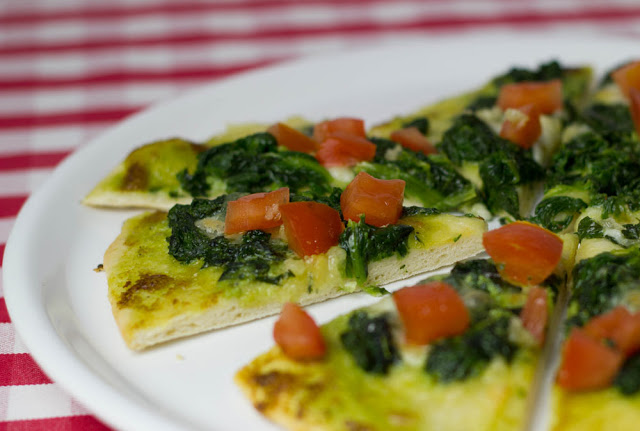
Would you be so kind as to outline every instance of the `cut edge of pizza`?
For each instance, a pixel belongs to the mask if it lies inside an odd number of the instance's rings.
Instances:
[[[165,341],[274,314],[287,301],[309,304],[361,289],[373,293],[385,292],[377,286],[443,267],[472,256],[482,251],[482,235],[488,226],[484,220],[473,216],[453,215],[419,207],[402,207],[402,181],[378,180],[363,173],[342,194],[343,205],[334,201],[348,221],[343,221],[339,210],[323,203],[306,200],[291,202],[288,189],[243,196],[233,195],[220,197],[214,200],[194,200],[190,205],[176,205],[169,213],[157,212],[140,214],[126,221],[120,234],[105,253],[103,265],[107,278],[113,314],[127,345],[137,350]],[[388,185],[396,189],[395,203],[389,202]],[[387,199],[386,205],[375,199]]]

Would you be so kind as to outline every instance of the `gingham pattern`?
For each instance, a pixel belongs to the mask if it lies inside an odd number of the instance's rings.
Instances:
[[[230,0],[211,2],[192,1],[116,0],[105,2],[87,2],[79,0],[0,0],[0,262],[17,212],[30,193],[43,182],[65,156],[113,124],[148,105],[202,83],[287,59],[372,44],[409,36],[448,32],[469,32],[498,29],[539,31],[563,29],[625,35],[640,39],[640,4],[635,0],[504,0],[464,1],[442,0],[411,1],[371,0]],[[38,367],[16,334],[5,305],[0,276],[0,430],[100,430],[109,429],[48,378]]]

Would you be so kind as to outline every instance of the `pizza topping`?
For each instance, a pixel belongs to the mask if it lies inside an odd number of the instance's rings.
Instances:
[[[318,146],[318,142],[301,132],[280,122],[273,125],[267,129],[267,132],[273,135],[276,139],[279,145],[283,146],[293,151],[297,151],[307,153],[311,153],[317,150]]]
[[[490,211],[494,214],[505,211],[516,218],[520,218],[520,206],[517,186],[530,183],[542,179],[545,171],[534,160],[530,150],[526,150],[500,137],[485,123],[475,115],[463,114],[455,119],[452,126],[444,133],[440,146],[443,153],[456,165],[463,168],[478,166],[477,175],[482,185],[485,203]]]
[[[229,235],[250,230],[259,229],[264,230],[282,225],[282,220],[279,207],[289,201],[289,188],[281,188],[275,191],[266,193],[257,193],[242,197],[236,200],[228,202],[225,220],[225,227],[224,234]]]
[[[547,290],[540,287],[534,286],[529,289],[526,303],[520,315],[524,328],[529,331],[540,347],[543,343],[545,338],[545,333],[548,317],[548,297]]]
[[[313,138],[316,142],[321,143],[337,134],[346,135],[350,135],[356,137],[366,138],[366,133],[363,119],[344,117],[334,119],[322,122],[316,124],[313,131]]]
[[[622,364],[623,356],[620,352],[593,338],[582,329],[573,328],[564,346],[562,357],[562,362],[557,379],[559,385],[568,390],[577,391],[599,389],[609,387]]]
[[[404,147],[416,152],[422,153],[426,155],[435,153],[438,151],[435,147],[418,128],[413,126],[397,130],[391,133],[390,138],[394,141],[399,143]]]
[[[346,351],[350,354],[357,365],[365,371],[374,374],[386,374],[391,366],[399,360],[400,356],[394,341],[390,324],[386,315],[370,316],[364,311],[356,311],[349,317],[347,329],[340,336],[341,342]]]
[[[533,105],[536,111],[542,114],[551,114],[563,107],[563,96],[562,81],[557,79],[546,82],[527,82],[508,84],[501,87],[498,98],[497,104],[502,110],[506,110],[510,108],[521,108],[527,105]]]
[[[338,244],[340,235],[344,228],[339,212],[327,205],[321,203],[308,201],[309,202],[293,202],[279,206],[289,247],[300,256],[306,256],[323,253]]]
[[[368,173],[376,178],[389,180],[400,179],[406,181],[405,198],[419,202],[425,207],[436,207],[440,209],[448,209],[457,208],[465,202],[471,201],[478,196],[475,187],[457,171],[453,163],[442,155],[433,154],[427,157],[421,153],[417,154],[388,139],[374,137],[370,140],[376,144],[376,155],[372,161],[359,163],[357,169]]]
[[[404,326],[406,343],[420,345],[429,344],[438,339],[460,334],[468,328],[470,321],[470,316],[462,300],[454,288],[444,282],[431,282],[426,284],[403,288],[393,293],[393,298]]]
[[[378,227],[396,223],[402,213],[402,205],[404,197],[405,180],[379,180],[364,172],[360,172],[346,188],[341,197],[341,206],[344,219],[358,221],[363,214],[366,223]]]
[[[545,198],[536,206],[534,214],[529,220],[553,232],[560,232],[567,228],[587,205],[582,199],[569,196],[558,195]]]
[[[632,246],[623,253],[601,253],[594,257],[580,261],[575,267],[574,271],[571,307],[577,310],[569,319],[571,324],[583,326],[596,316],[603,314],[612,309],[623,299],[626,291],[636,285],[636,289],[640,278],[640,249]]]
[[[308,189],[316,194],[322,195],[330,192],[332,178],[325,168],[324,169],[312,155],[294,151],[279,151],[275,137],[269,133],[256,133],[228,143],[211,147],[199,155],[197,168],[193,171],[184,170],[177,175],[183,189],[195,197],[201,197],[228,192],[254,193],[287,186],[293,194]]]
[[[176,205],[169,212],[167,218],[171,233],[167,240],[169,244],[169,254],[180,262],[186,263],[201,260],[204,267],[211,266],[221,267],[223,271],[218,280],[237,280],[258,281],[273,284],[278,284],[289,275],[287,271],[271,271],[274,265],[285,260],[291,254],[285,242],[272,239],[269,233],[259,230],[250,230],[232,241],[222,234],[212,237],[210,233],[198,227],[199,221],[209,218],[221,218],[228,200],[235,196],[222,196],[213,200],[195,199],[188,205]]]
[[[320,164],[326,167],[345,166],[353,166],[362,161],[368,161],[374,158],[376,151],[376,145],[372,143],[363,137],[347,134],[343,132],[335,132],[328,138],[321,142],[320,146],[316,154],[316,158]]]
[[[366,223],[362,216],[359,222],[350,220],[340,238],[340,245],[346,252],[345,274],[350,277],[355,277],[359,283],[366,283],[369,263],[394,255],[405,256],[408,251],[408,237],[415,229],[411,226],[400,224],[391,225],[381,228],[377,228]]]
[[[279,318],[275,323],[273,331],[273,336],[276,343],[288,357],[297,360],[313,360],[322,358],[325,355],[326,349],[325,341],[319,328],[311,316],[307,313],[299,306],[288,301],[283,307]]]
[[[613,385],[619,389],[621,393],[627,396],[637,394],[640,390],[640,354],[636,354],[626,360],[614,380]]]
[[[640,312],[631,314],[624,306],[618,306],[608,312],[595,317],[588,322],[584,327],[584,331],[595,340],[611,342],[615,348],[627,356],[637,351],[640,347]]]
[[[623,66],[611,73],[612,78],[626,97],[629,98],[630,96],[631,89],[640,90],[640,61],[635,61]]]
[[[526,149],[531,148],[540,136],[542,129],[540,122],[540,117],[533,104],[529,104],[516,109],[508,109],[505,113],[505,120],[502,125],[500,132],[501,137],[515,143],[521,147]]]
[[[473,324],[464,334],[436,341],[431,347],[425,366],[426,372],[441,382],[448,382],[464,380],[469,377],[477,375],[484,370],[494,357],[503,357],[508,363],[512,360],[518,348],[511,340],[510,335],[511,317],[503,313],[489,314],[485,319]]]
[[[495,262],[502,277],[511,282],[518,285],[530,286],[540,284],[553,272],[561,258],[563,245],[562,241],[558,236],[543,228],[527,222],[518,221],[485,233],[483,237],[483,244],[487,252]]]

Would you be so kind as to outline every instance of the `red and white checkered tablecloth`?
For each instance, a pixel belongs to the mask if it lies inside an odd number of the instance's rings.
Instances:
[[[288,59],[374,44],[403,37],[445,33],[480,32],[491,30],[542,32],[549,30],[591,31],[640,39],[640,2],[633,0],[425,0],[226,0],[220,1],[120,0],[89,2],[78,0],[0,0],[0,262],[4,254],[6,241],[21,206],[65,156],[128,115],[200,84]],[[100,430],[109,429],[40,370],[17,335],[4,302],[0,271],[0,430]]]

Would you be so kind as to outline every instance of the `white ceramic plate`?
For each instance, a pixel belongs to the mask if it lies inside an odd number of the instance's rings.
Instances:
[[[141,354],[129,351],[121,340],[108,305],[105,275],[93,271],[130,212],[95,210],[79,205],[81,198],[134,147],[154,139],[178,135],[197,140],[221,131],[226,123],[250,121],[270,122],[298,113],[312,119],[348,115],[366,118],[368,125],[478,85],[515,64],[530,66],[556,57],[566,63],[591,63],[601,70],[637,55],[637,41],[604,39],[593,36],[490,34],[403,41],[368,50],[310,59],[252,73],[218,84],[210,85],[132,117],[69,157],[22,209],[7,246],[4,264],[4,290],[11,317],[27,347],[48,375],[109,424],[122,429],[137,430],[267,430],[275,428],[259,416],[234,386],[231,378],[240,366],[272,345],[271,332],[274,317],[164,345]],[[365,295],[354,295],[309,307],[317,321],[324,322],[342,312],[373,300]]]

